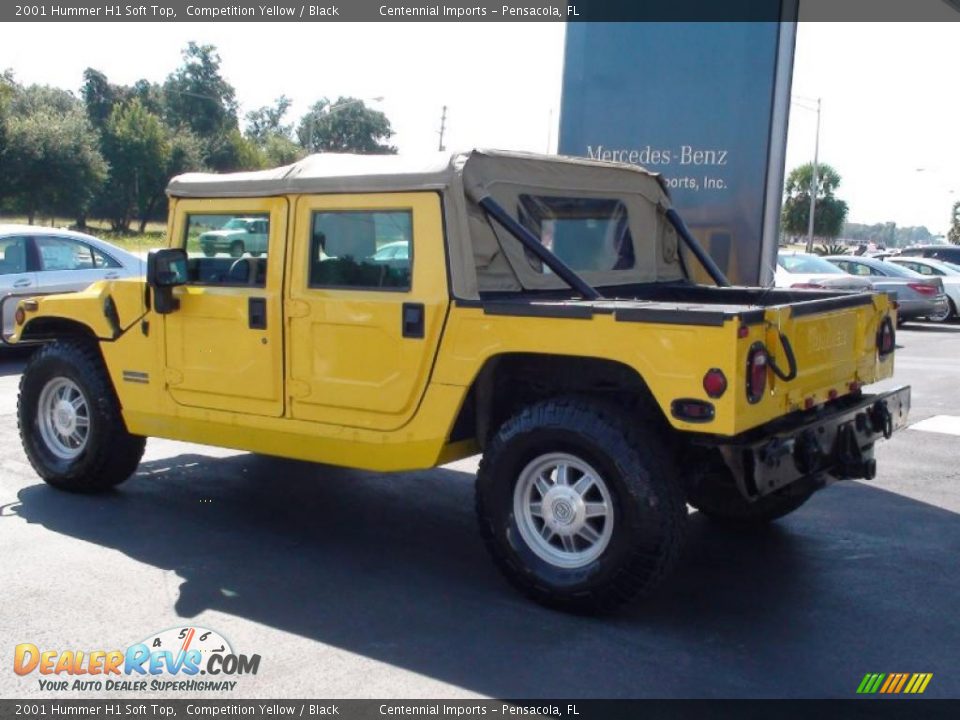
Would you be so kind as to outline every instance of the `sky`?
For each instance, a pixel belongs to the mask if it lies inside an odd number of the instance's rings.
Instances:
[[[49,84],[78,92],[86,66],[101,70],[114,83],[129,84],[141,78],[161,82],[180,62],[180,52],[189,40],[216,45],[221,56],[223,76],[235,86],[242,112],[270,103],[282,93],[294,100],[289,119],[298,118],[317,98],[343,95],[364,98],[387,114],[397,134],[391,141],[404,153],[436,150],[442,107],[447,105],[447,148],[490,147],[539,151],[556,150],[565,30],[564,23],[385,23],[45,23],[8,25],[0,51],[0,69],[12,67],[19,82]],[[900,225],[925,225],[935,233],[946,233],[951,205],[960,198],[960,97],[953,74],[960,63],[960,23],[799,23],[787,155],[787,169],[812,160],[817,114],[804,108],[812,98],[822,98],[820,159],[836,167],[843,179],[838,195],[849,203],[851,221],[869,223],[893,221]]]

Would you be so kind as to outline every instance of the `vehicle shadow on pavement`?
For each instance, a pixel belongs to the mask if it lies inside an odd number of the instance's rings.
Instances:
[[[960,333],[960,324],[934,324],[930,323],[924,324],[909,323],[897,329],[900,331],[911,331],[933,333],[944,333],[953,334]]]
[[[0,345],[0,377],[3,377],[21,374],[28,359],[37,348],[36,346],[15,347]]]
[[[449,469],[383,476],[245,454],[221,459],[189,454],[142,464],[136,478],[107,496],[77,496],[36,485],[21,490],[15,515],[52,531],[118,550],[140,562],[176,572],[183,580],[174,610],[187,619],[207,609],[226,612],[493,697],[851,697],[865,672],[934,672],[928,696],[960,695],[955,662],[960,633],[956,603],[960,590],[956,553],[960,545],[960,515],[862,484],[846,483],[821,492],[795,515],[763,531],[744,534],[723,530],[692,513],[688,546],[676,578],[652,599],[607,618],[574,617],[543,609],[514,593],[493,567],[478,536],[473,515],[473,475]]]

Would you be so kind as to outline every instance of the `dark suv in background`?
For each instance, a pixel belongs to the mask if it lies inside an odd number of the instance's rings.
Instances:
[[[960,264],[960,246],[948,245],[924,245],[903,249],[899,254],[902,256],[916,256],[928,258],[933,258],[956,264]]]

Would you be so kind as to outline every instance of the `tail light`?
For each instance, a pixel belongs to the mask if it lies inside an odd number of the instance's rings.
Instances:
[[[791,289],[827,289],[826,286],[819,284],[810,282],[808,283],[797,283],[790,285]]]
[[[762,343],[757,343],[750,350],[747,357],[746,388],[747,399],[751,404],[759,402],[765,393],[766,388],[768,364],[766,350]]]
[[[702,382],[704,390],[709,397],[714,399],[719,398],[725,393],[728,385],[727,380],[722,370],[715,368],[710,370],[705,374]]]
[[[895,349],[895,329],[891,319],[888,315],[882,322],[877,337],[877,344],[878,352],[881,357],[888,355]]]
[[[922,295],[930,297],[941,294],[935,286],[923,283],[916,282],[912,282],[907,284],[908,287]]]

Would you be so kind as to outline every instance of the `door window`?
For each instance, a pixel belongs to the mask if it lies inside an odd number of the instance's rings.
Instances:
[[[192,213],[187,215],[184,243],[188,256],[188,283],[194,284],[262,287],[266,286],[269,238],[269,216],[261,213],[238,213],[228,214]]]
[[[27,248],[28,238],[21,236],[0,237],[0,275],[17,274],[27,272]]]
[[[41,261],[41,271],[80,271],[119,266],[117,262],[110,257],[109,261],[106,256],[85,243],[76,240],[72,238],[49,236],[39,236],[35,238]]]
[[[329,288],[333,287],[380,290],[410,290],[411,283],[413,247],[412,242],[412,216],[410,210],[391,210],[387,211],[317,211],[312,213],[311,223],[309,288]]]

